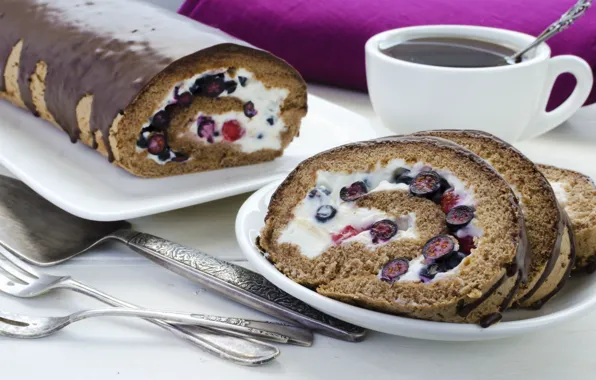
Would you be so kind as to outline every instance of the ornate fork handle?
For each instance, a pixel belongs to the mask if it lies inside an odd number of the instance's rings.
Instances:
[[[360,327],[352,325],[325,314],[317,310],[279,289],[259,274],[239,266],[220,260],[201,252],[180,245],[155,236],[130,230],[122,230],[115,233],[112,237],[125,242],[133,249],[155,262],[174,272],[213,290],[217,291],[231,298],[235,301],[286,321],[297,322],[310,329],[340,339],[350,341],[358,341],[364,338],[365,330]]]

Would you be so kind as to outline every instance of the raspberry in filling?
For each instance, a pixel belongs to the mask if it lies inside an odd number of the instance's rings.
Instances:
[[[460,246],[460,247],[459,251],[467,255],[471,254],[471,250],[476,248],[476,246],[474,242],[474,237],[472,236],[465,236],[461,237],[457,237],[458,242]]]
[[[361,231],[350,225],[349,225],[345,227],[338,233],[334,234],[332,234],[332,238],[333,242],[337,245],[341,244],[344,241],[354,236],[358,235]]]
[[[239,122],[235,120],[229,120],[224,123],[222,129],[222,134],[225,141],[233,142],[243,137],[246,132],[241,126]]]
[[[459,200],[459,196],[457,195],[453,189],[448,189],[443,195],[441,199],[440,203],[442,210],[445,214],[449,213],[450,210],[456,206]]]

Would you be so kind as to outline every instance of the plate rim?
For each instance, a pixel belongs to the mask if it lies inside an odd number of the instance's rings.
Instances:
[[[281,273],[258,251],[248,235],[247,216],[258,208],[263,219],[265,213],[257,207],[262,202],[267,205],[270,201],[264,199],[270,192],[279,186],[281,179],[263,187],[249,197],[242,205],[237,215],[235,225],[236,237],[242,252],[251,265],[268,280],[291,295],[316,308],[335,317],[371,330],[411,338],[430,340],[453,341],[476,341],[498,339],[533,332],[554,325],[562,323],[580,315],[585,311],[596,306],[596,293],[572,306],[548,314],[520,320],[501,322],[486,329],[474,324],[465,324],[422,320],[383,313],[344,303],[321,295],[296,283]],[[372,325],[367,322],[381,320],[384,325],[392,325],[391,329]],[[358,318],[350,316],[354,313]]]

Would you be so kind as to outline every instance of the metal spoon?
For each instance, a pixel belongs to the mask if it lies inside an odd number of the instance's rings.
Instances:
[[[61,317],[33,317],[0,311],[0,335],[17,338],[41,338],[52,334],[75,322],[90,318],[108,316],[135,317],[164,320],[170,323],[205,327],[213,327],[229,329],[254,337],[266,337],[273,341],[284,343],[288,341],[289,337],[283,334],[288,331],[292,334],[298,336],[300,340],[308,340],[308,334],[304,334],[305,330],[272,323],[234,318],[207,316],[199,314],[160,311],[144,309],[109,308],[105,309],[85,310]]]
[[[508,64],[512,64],[520,62],[522,56],[530,50],[549,39],[560,32],[565,30],[574,23],[574,21],[583,15],[591,5],[592,0],[579,0],[574,6],[561,16],[561,18],[552,24],[546,29],[528,46],[516,53],[508,57],[504,57]]]

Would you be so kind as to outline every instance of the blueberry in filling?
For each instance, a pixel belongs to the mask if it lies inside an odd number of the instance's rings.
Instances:
[[[372,237],[372,242],[376,244],[380,241],[387,241],[397,234],[398,228],[396,223],[388,219],[384,219],[373,224],[370,230],[370,233]]]
[[[147,142],[145,138],[141,135],[139,139],[137,140],[136,144],[139,148],[143,149],[147,148]]]
[[[225,84],[223,78],[219,76],[210,76],[205,79],[202,85],[202,90],[200,93],[200,95],[214,98],[219,96],[225,89]]]
[[[437,204],[441,204],[441,201],[444,193],[451,188],[451,186],[448,181],[444,178],[440,176],[440,185],[439,189],[432,198],[433,202]]]
[[[161,134],[154,134],[148,139],[147,146],[148,152],[154,155],[159,155],[167,150],[167,140],[165,135]]]
[[[354,201],[364,195],[368,192],[368,190],[365,183],[361,181],[353,182],[350,186],[341,188],[339,195],[343,201]]]
[[[161,110],[154,115],[151,121],[151,126],[158,129],[164,129],[168,127],[170,121],[170,117],[167,111],[165,110]]]
[[[199,78],[190,86],[189,91],[190,91],[192,95],[198,95],[201,93],[202,89],[201,85],[202,83],[201,79]]]
[[[325,222],[331,219],[336,215],[337,211],[335,208],[329,205],[323,205],[318,208],[316,212],[315,218],[320,222]]]
[[[273,126],[275,122],[274,117],[270,117],[266,119],[267,123],[272,126],[272,124]]]
[[[163,161],[167,161],[170,157],[170,153],[169,150],[166,150],[158,155],[158,158]]]
[[[185,92],[177,96],[177,101],[179,105],[185,108],[186,108],[190,106],[192,102],[192,94],[189,92]]]
[[[238,76],[238,79],[242,87],[245,87],[246,86],[247,78],[242,76]]]
[[[216,126],[215,121],[210,117],[200,116],[197,121],[198,124],[197,131],[198,136],[206,139],[210,144],[214,142],[213,136],[214,137]]]
[[[410,170],[406,168],[400,167],[400,168],[396,169],[393,174],[393,181],[398,184],[400,183],[404,183],[409,185],[412,181],[412,178],[409,176]]]
[[[172,114],[172,113],[177,106],[176,102],[171,104],[168,104],[164,109],[164,110],[170,119],[172,118],[170,117]]]
[[[237,84],[234,80],[225,82],[225,86],[227,93],[227,94],[231,94],[235,92],[237,87]]]
[[[265,136],[261,133],[260,133],[257,135],[257,139],[261,139]]]
[[[410,193],[415,196],[423,197],[431,199],[439,190],[441,186],[441,178],[436,172],[432,171],[425,171],[418,174],[412,181],[410,185]]]
[[[185,155],[181,153],[175,153],[175,157],[173,158],[172,159],[173,162],[183,162],[187,160],[188,160],[188,156]]]
[[[459,245],[454,237],[447,235],[437,235],[426,242],[422,249],[422,253],[425,258],[429,261],[436,260],[455,251],[459,250]]]
[[[395,259],[390,261],[383,266],[381,270],[380,279],[383,281],[391,283],[400,278],[399,277],[407,272],[409,268],[408,260],[399,258],[400,259]]]
[[[451,188],[451,186],[447,180],[445,178],[441,177],[440,182],[440,193],[444,193],[446,191]]]
[[[419,275],[422,279],[423,281],[427,280],[428,281],[432,280],[438,273],[442,272],[442,271],[439,265],[435,263],[430,264],[430,265],[423,267],[419,273]]]
[[[466,226],[471,222],[474,217],[474,209],[468,206],[458,206],[453,208],[447,213],[446,218],[446,222],[448,227],[452,230],[457,230],[462,228]]]
[[[455,251],[450,254],[442,257],[438,260],[435,262],[438,264],[446,271],[451,270],[457,267],[462,261],[466,256],[464,253],[456,251]]]
[[[256,110],[252,101],[247,101],[249,102],[245,103],[243,107],[244,115],[250,118],[251,118],[257,115],[257,110]]]
[[[311,190],[308,195],[308,198],[319,198],[323,195],[321,194],[328,195],[331,193],[329,190],[322,186],[320,186]]]

